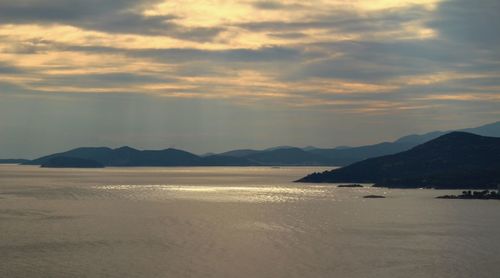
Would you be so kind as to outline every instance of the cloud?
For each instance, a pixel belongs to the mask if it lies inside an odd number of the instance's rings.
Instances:
[[[264,32],[274,32],[278,31],[285,32],[295,32],[310,29],[318,29],[329,30],[341,33],[353,32],[362,33],[366,33],[376,31],[386,31],[401,28],[401,26],[410,22],[421,19],[428,12],[425,8],[418,6],[412,6],[402,9],[389,9],[373,12],[362,12],[350,9],[333,9],[315,16],[311,16],[289,20],[277,20],[248,22],[237,25],[238,27],[253,31]]]
[[[430,27],[435,28],[445,37],[458,42],[476,45],[481,45],[487,47],[494,47],[498,52],[498,47],[500,42],[500,38],[497,31],[500,30],[500,18],[499,14],[500,8],[500,2],[496,0],[480,0],[476,1],[458,0],[453,1],[445,0],[439,4],[433,17],[428,23]]]
[[[420,75],[425,73],[444,70],[456,61],[455,59],[459,57],[459,53],[450,52],[441,42],[437,41],[406,40],[393,42],[359,41],[323,43],[313,44],[306,47],[323,49],[330,57],[314,60],[296,68],[285,78],[291,80],[297,80],[310,78],[343,79],[378,83],[404,76]]]
[[[331,107],[364,111],[362,107],[391,107],[390,102],[401,108],[430,109],[432,100],[444,101],[454,99],[478,102],[477,96],[495,93],[500,85],[491,75],[500,72],[497,53],[490,51],[477,51],[454,34],[449,24],[459,20],[479,20],[474,15],[462,16],[468,4],[462,1],[441,3],[433,10],[420,5],[411,5],[367,11],[344,7],[340,9],[320,9],[316,6],[301,7],[282,1],[261,1],[250,4],[261,12],[270,14],[265,17],[257,17],[237,23],[181,26],[183,17],[173,12],[161,15],[144,13],[145,9],[159,3],[158,1],[83,1],[22,1],[0,4],[0,21],[18,23],[65,24],[89,30],[98,30],[107,34],[83,39],[79,42],[49,40],[43,37],[24,39],[4,38],[4,53],[9,53],[15,69],[0,65],[0,71],[31,78],[10,81],[24,84],[32,89],[68,92],[119,92],[197,99],[230,99],[239,104],[269,102],[295,107],[298,103],[305,107]],[[191,41],[187,46],[161,40],[154,40],[148,36],[171,36]],[[436,36],[418,36],[419,30],[434,28]],[[292,11],[296,16],[275,16],[282,10]],[[481,44],[488,45],[483,34],[477,37]],[[488,18],[483,20],[493,25],[497,21]],[[213,40],[223,32],[225,37]],[[481,4],[479,9],[492,8]]]
[[[258,1],[252,3],[252,6],[257,9],[268,10],[282,10],[293,9],[291,10],[302,9],[306,7],[304,5],[296,4],[287,4],[282,2],[276,1]]]
[[[100,18],[128,10],[136,10],[144,5],[153,3],[159,1],[111,0],[29,0],[21,0],[17,1],[4,1],[0,2],[0,21],[11,23],[21,23],[44,22],[52,23],[57,22],[75,22],[84,21],[90,19]]]
[[[152,84],[161,83],[172,83],[177,81],[177,79],[171,77],[137,73],[113,72],[114,73],[74,74],[70,74],[46,76],[40,81],[30,83],[31,86],[38,87],[59,87],[69,86],[83,88],[91,87],[107,88],[111,88],[115,87],[120,88],[125,88],[132,85]]]
[[[58,44],[56,43],[52,46],[57,50],[72,51],[94,53],[120,54],[131,57],[146,58],[154,59],[154,61],[168,63],[205,62],[207,61],[225,63],[271,63],[279,61],[288,62],[298,61],[308,56],[320,55],[312,51],[306,53],[303,49],[291,47],[271,46],[266,46],[255,49],[243,48],[216,50],[189,48],[138,48],[134,49],[111,47],[74,45]]]
[[[131,56],[148,57],[168,62],[182,62],[205,61],[230,62],[239,63],[243,62],[250,63],[284,61],[288,62],[295,61],[301,58],[303,54],[301,50],[292,48],[272,46],[256,49],[239,49],[217,50],[210,50],[190,49],[186,48],[182,49],[146,49],[127,51]]]
[[[320,143],[324,145],[373,143],[415,131],[415,123],[424,131],[449,128],[459,122],[462,127],[478,125],[499,118],[500,69],[498,1],[488,0],[470,1],[463,0],[447,1],[420,0],[402,1],[339,1],[253,0],[237,1],[215,0],[0,0],[0,131],[10,143],[2,145],[4,150],[25,150],[27,146],[33,146],[32,154],[39,144],[45,142],[52,152],[78,145],[144,144],[150,138],[156,142],[151,148],[161,148],[172,142],[164,134],[174,134],[182,148],[209,151],[241,146],[284,144],[288,139],[303,138],[288,144],[304,145]],[[128,135],[140,135],[131,142],[123,142]]]
[[[307,37],[309,36],[305,34],[300,32],[286,32],[282,33],[269,33],[268,36],[273,37],[285,39],[302,39]]]
[[[140,1],[124,0],[73,0],[22,0],[18,1],[0,1],[0,23],[29,24],[64,24],[80,28],[108,33],[131,34],[158,36],[166,36],[188,40],[201,41],[209,41],[215,38],[224,28],[218,27],[186,27],[174,22],[179,17],[172,15],[158,15],[146,16],[142,12],[145,7],[159,3],[159,0]]]
[[[22,70],[17,67],[14,66],[6,63],[2,63],[0,60],[0,74],[4,74],[8,75],[13,74],[17,74],[22,73]]]

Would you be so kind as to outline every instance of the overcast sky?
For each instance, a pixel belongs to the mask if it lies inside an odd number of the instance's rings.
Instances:
[[[158,149],[173,147],[199,153],[240,148],[263,148],[277,145],[316,146],[359,145],[389,140],[411,133],[476,126],[500,120],[500,0],[466,0],[446,1],[424,0],[309,1],[145,0],[0,0],[0,157],[32,157],[80,146],[116,146],[128,145],[139,148]]]

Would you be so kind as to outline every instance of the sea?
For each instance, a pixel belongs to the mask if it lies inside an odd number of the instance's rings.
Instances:
[[[376,188],[366,185],[362,188],[339,188],[334,184],[305,184],[292,182],[305,175],[330,169],[319,167],[193,167],[155,168],[49,169],[34,166],[0,165],[0,277],[215,277],[288,277],[500,277],[500,200],[452,200],[434,199],[438,195],[457,194],[461,191],[443,191],[424,189],[396,189]],[[384,199],[363,199],[363,195],[384,195]]]

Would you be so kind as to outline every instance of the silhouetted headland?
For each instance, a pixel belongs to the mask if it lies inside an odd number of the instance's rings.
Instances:
[[[373,183],[379,187],[404,188],[436,188],[445,189],[468,188],[487,189],[496,188],[500,181],[500,138],[481,136],[463,132],[452,132],[416,147],[410,150],[396,154],[369,159],[342,168],[320,173],[314,173],[297,181],[300,182],[325,183],[353,182],[351,183]]]

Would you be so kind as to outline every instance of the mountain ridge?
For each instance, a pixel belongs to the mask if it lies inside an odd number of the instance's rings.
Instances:
[[[297,148],[291,147],[287,149],[300,149],[322,157],[309,165],[338,166],[345,166],[369,158],[393,154],[408,150],[418,145],[429,141],[452,131],[434,131],[420,135],[414,134],[401,137],[392,142],[385,142],[355,147],[350,147],[342,146],[331,148],[319,148],[310,146],[302,148]],[[460,130],[480,135],[487,136],[500,137],[500,121],[476,127],[462,129]],[[258,154],[264,156],[263,153],[270,152],[279,149],[286,149],[288,146],[280,146],[262,150],[242,149],[221,153],[221,155],[232,156],[247,158],[254,156]]]
[[[476,188],[487,189],[496,188],[500,181],[500,138],[482,136],[464,132],[452,132],[403,152],[364,160],[345,167],[324,172],[311,174],[297,181],[298,182],[327,183],[347,182],[362,183],[374,183],[375,186],[397,188],[417,188],[426,187],[443,189],[466,188]]]
[[[354,147],[341,146],[333,148],[319,148],[312,146],[301,148],[292,147],[284,145],[261,150],[245,149],[240,149],[219,153],[211,153],[200,155],[172,148],[161,150],[139,150],[128,146],[124,146],[114,149],[107,147],[80,147],[66,152],[56,153],[29,161],[22,160],[18,162],[27,165],[40,165],[50,157],[59,156],[67,156],[93,160],[108,166],[232,166],[346,166],[369,158],[393,154],[408,150],[420,144],[431,140],[445,133],[444,131],[435,131],[419,135],[415,134],[404,136],[392,142],[385,142],[369,145]],[[494,136],[500,136],[500,122],[495,122],[478,127],[462,129],[476,134]]]

